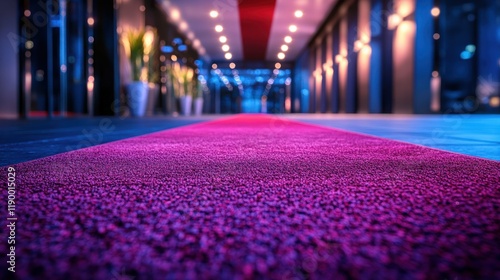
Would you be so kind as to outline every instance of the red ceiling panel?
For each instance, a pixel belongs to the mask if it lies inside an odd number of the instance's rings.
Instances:
[[[276,0],[240,0],[238,8],[239,8],[241,35],[242,35],[243,51],[245,60],[265,60],[267,49],[269,39],[276,5]]]

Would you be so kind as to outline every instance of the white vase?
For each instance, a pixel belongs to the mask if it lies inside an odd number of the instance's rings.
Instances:
[[[182,115],[187,116],[191,115],[192,99],[192,97],[190,96],[185,96],[187,95],[180,97],[180,101],[181,113]]]
[[[140,81],[136,81],[131,83],[127,85],[127,99],[130,110],[131,116],[138,117],[144,116],[146,111],[148,92],[148,84]]]
[[[199,97],[194,100],[194,113],[197,117],[198,116],[202,115],[203,111],[203,98],[201,97]]]

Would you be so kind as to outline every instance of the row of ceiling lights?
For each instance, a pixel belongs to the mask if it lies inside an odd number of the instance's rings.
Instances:
[[[163,1],[163,7],[168,13],[171,21],[178,27],[180,31],[186,35],[186,36],[192,43],[193,48],[197,50],[200,55],[202,56],[206,55],[206,49],[202,45],[200,41],[196,38],[195,33],[191,31],[187,22],[182,19],[181,13],[178,8],[171,5],[169,1]]]
[[[284,39],[285,44],[282,45],[277,55],[278,59],[283,60],[285,59],[286,55],[285,53],[287,52],[289,48],[289,44],[293,41],[293,39],[291,35],[287,35]],[[304,13],[300,10],[296,10],[294,13],[295,18],[299,19],[303,17]],[[291,33],[296,33],[298,29],[297,25],[293,24],[291,25],[290,25],[288,29]]]
[[[285,53],[289,50],[289,45],[293,40],[292,35],[288,35],[284,37],[285,44],[281,45],[280,51],[277,56],[279,60],[284,60],[286,56]],[[228,38],[223,35],[219,36],[219,42],[222,44],[221,49],[225,53],[224,57],[228,60],[232,60],[232,54],[228,51],[230,51],[230,47],[228,43]],[[266,92],[268,92],[278,74],[281,67],[281,63],[277,62],[273,71],[273,75],[269,80],[266,88]],[[209,12],[209,16],[214,19],[219,18],[219,14],[217,10],[212,10]],[[215,32],[222,34],[224,27],[218,23],[215,27]],[[288,29],[291,33],[295,33],[298,29],[297,25],[291,24]],[[304,14],[301,10],[297,10],[294,14],[295,18],[302,18]],[[218,69],[216,64],[212,64],[212,68],[219,76],[223,76],[220,70]],[[228,65],[231,69],[235,69],[236,66],[234,62],[232,62]],[[227,86],[227,77],[220,77]],[[239,88],[243,85],[238,84]]]
[[[230,47],[228,43],[228,38],[221,33],[224,31],[224,27],[220,24],[217,24],[215,27],[215,31],[221,35],[219,38],[219,42],[222,44],[221,48],[224,53],[225,53],[224,57],[228,60],[232,60],[232,55],[230,52]],[[209,14],[211,18],[215,19],[219,17],[219,12],[215,10],[211,10]]]

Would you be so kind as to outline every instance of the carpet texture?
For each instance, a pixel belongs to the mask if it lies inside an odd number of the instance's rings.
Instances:
[[[18,217],[16,275],[22,279],[354,279],[500,279],[500,163],[388,140],[335,130],[259,115],[241,115],[221,120],[189,126],[84,149],[16,165],[18,184],[17,213]],[[8,277],[5,260],[1,262],[2,274]],[[1,226],[1,236],[7,238],[7,227]],[[0,209],[6,209],[6,199],[1,199]]]

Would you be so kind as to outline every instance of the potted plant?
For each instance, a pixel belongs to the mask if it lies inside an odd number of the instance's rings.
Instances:
[[[126,87],[127,99],[130,110],[131,116],[144,116],[146,109],[148,93],[148,89],[147,76],[148,70],[145,64],[145,59],[147,53],[151,51],[152,45],[151,34],[143,30],[135,30],[131,29],[126,31],[122,35],[122,42],[126,55],[129,60],[131,67],[132,81]]]
[[[159,97],[160,87],[158,83],[159,81],[159,59],[157,59],[157,52],[158,38],[156,30],[150,27],[147,27],[144,39],[145,49],[144,55],[145,62],[145,66],[147,69],[148,95],[147,102],[146,115],[150,116],[154,115],[158,100]]]
[[[164,99],[164,107],[166,108],[166,112],[171,114],[175,116],[178,115],[177,107],[177,86],[178,82],[176,77],[175,68],[175,64],[178,62],[172,63],[173,62],[168,62],[164,64],[165,68],[165,76],[166,95]]]
[[[194,73],[193,69],[186,66],[181,66],[176,62],[173,67],[175,75],[177,79],[177,90],[178,96],[180,103],[180,108],[181,114],[187,116],[191,115],[192,99],[192,85]]]

